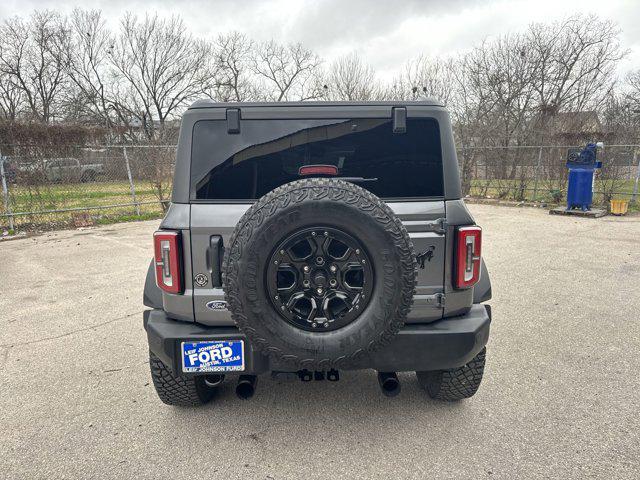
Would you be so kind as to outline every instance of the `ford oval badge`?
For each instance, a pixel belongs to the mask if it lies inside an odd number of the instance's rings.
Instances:
[[[219,300],[215,300],[207,303],[206,306],[208,308],[215,311],[226,310],[227,310],[227,302],[225,301]]]

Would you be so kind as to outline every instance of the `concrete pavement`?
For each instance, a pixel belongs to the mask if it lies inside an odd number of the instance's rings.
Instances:
[[[640,466],[640,293],[640,217],[588,219],[549,216],[544,210],[475,205],[469,206],[484,231],[483,251],[493,282],[493,321],[484,382],[475,398],[455,404],[430,401],[418,387],[413,374],[401,374],[402,394],[390,400],[380,394],[374,372],[342,372],[341,382],[281,383],[260,377],[255,398],[243,402],[235,397],[233,384],[225,384],[211,405],[195,409],[172,408],[159,403],[148,372],[146,339],[142,325],[142,289],[157,221],[60,232],[0,243],[0,478],[220,478],[293,479],[308,478],[638,478]]]

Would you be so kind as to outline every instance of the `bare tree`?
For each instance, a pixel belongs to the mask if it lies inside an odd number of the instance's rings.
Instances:
[[[450,87],[451,91],[448,97],[448,102],[458,148],[458,158],[461,170],[462,190],[465,195],[471,193],[473,178],[477,177],[478,151],[476,147],[484,143],[483,124],[484,100],[481,93],[469,80],[471,69],[469,55],[462,55],[451,60],[450,77]]]
[[[317,80],[321,61],[317,55],[300,44],[281,45],[272,40],[259,45],[255,51],[252,68],[255,74],[263,80],[266,99],[279,101],[290,100],[308,100],[320,98],[323,93]]]
[[[640,104],[634,97],[633,87],[628,83],[626,91],[616,92],[612,92],[608,95],[606,100],[603,105],[600,117],[604,126],[604,131],[612,136],[610,141],[620,144],[634,144],[640,142]]]
[[[375,71],[370,65],[365,64],[355,51],[339,58],[332,63],[327,79],[327,94],[329,99],[336,100],[344,100],[351,101],[360,100],[365,101],[374,99],[380,96],[380,85],[376,78]]]
[[[73,96],[70,100],[75,117],[91,122],[99,122],[108,128],[112,128],[123,120],[124,114],[115,101],[112,86],[115,81],[111,66],[110,55],[114,47],[115,41],[104,20],[101,11],[97,10],[88,11],[77,9],[72,12],[70,23],[71,27],[71,42],[68,54],[69,75],[74,87]]]
[[[47,123],[62,115],[60,108],[65,88],[68,82],[66,56],[69,40],[69,32],[65,18],[53,11],[35,11],[27,23],[17,16],[6,20],[0,28],[0,72],[10,77],[10,83],[21,91],[30,113],[33,118]]]
[[[640,114],[640,69],[631,72],[627,75],[626,82],[624,94],[628,101],[633,106],[633,110],[637,110],[636,113]]]
[[[448,105],[454,93],[454,87],[452,83],[454,70],[457,67],[452,59],[431,58],[421,55],[416,58],[408,61],[398,76],[394,79],[388,93],[389,98],[415,100],[427,96],[436,98]]]
[[[615,66],[628,53],[621,49],[619,42],[620,29],[612,21],[600,19],[594,15],[575,15],[563,21],[550,24],[532,24],[527,33],[528,42],[526,54],[533,67],[532,81],[538,96],[539,110],[547,115],[552,115],[562,110],[579,110],[598,107],[613,86],[615,79]]]
[[[235,32],[218,36],[213,45],[214,79],[210,89],[204,92],[211,98],[218,101],[243,101],[250,100],[256,96],[256,88],[253,81],[251,68],[252,64],[252,52],[255,44],[243,34]]]
[[[4,73],[0,72],[0,113],[4,119],[11,121],[15,121],[23,106],[24,96],[22,91],[14,82],[14,78],[11,76]]]
[[[492,179],[499,196],[507,196],[515,187],[520,193],[515,196],[522,196],[527,186],[522,180],[519,186],[513,180],[526,173],[522,156],[524,150],[512,150],[504,149],[492,150],[491,155],[486,155],[486,151],[476,147],[497,146],[505,147],[526,144],[529,136],[529,128],[534,112],[534,93],[530,79],[530,68],[524,53],[526,40],[522,35],[507,35],[493,40],[487,40],[470,52],[454,60],[449,60],[440,70],[442,74],[426,85],[431,85],[432,91],[440,88],[446,98],[453,118],[457,141],[460,146],[459,155],[461,167],[463,192],[468,193],[471,189],[471,180],[475,176],[475,168],[479,161],[483,164],[483,176]]]
[[[531,81],[532,68],[528,61],[526,53],[526,39],[519,35],[507,35],[490,42],[486,42],[472,51],[468,57],[469,82],[481,101],[482,107],[479,113],[486,126],[485,132],[497,139],[499,144],[503,146],[525,143],[534,102],[534,90]]]
[[[211,50],[208,44],[189,35],[181,19],[176,17],[165,20],[155,15],[139,20],[135,15],[127,14],[121,22],[121,29],[111,56],[112,62],[119,79],[114,90],[115,103],[124,107],[131,116],[139,121],[147,137],[153,139],[164,133],[167,120],[174,116],[189,102],[205,90],[212,78],[210,70],[210,56]]]

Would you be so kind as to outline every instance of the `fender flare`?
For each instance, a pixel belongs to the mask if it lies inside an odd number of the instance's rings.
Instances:
[[[145,282],[143,297],[143,303],[145,306],[157,309],[163,309],[163,303],[162,292],[156,283],[155,276],[154,259],[151,259],[148,269]]]
[[[481,264],[481,273],[479,282],[474,286],[473,297],[473,303],[478,304],[486,301],[492,299],[492,293],[491,284],[487,268],[483,258]]]

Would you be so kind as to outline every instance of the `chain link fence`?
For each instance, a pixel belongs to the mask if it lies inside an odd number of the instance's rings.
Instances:
[[[42,230],[72,226],[77,227],[135,219],[157,218],[165,211],[170,197],[176,145],[149,145],[61,146],[20,144],[16,145],[0,145],[0,174],[2,182],[2,202],[0,206],[0,231]],[[525,146],[521,147],[489,147],[457,148],[464,194],[473,197],[554,204],[561,204],[566,196],[567,179],[566,158],[569,146]],[[598,155],[604,166],[594,181],[595,204],[606,206],[612,198],[625,198],[635,202],[640,172],[640,145],[609,145]]]
[[[156,218],[164,212],[170,197],[176,145],[88,146],[49,146],[20,144],[0,146],[0,173],[2,177],[2,205],[0,209],[0,227],[10,231],[21,230],[40,230],[73,226],[78,227],[133,219]]]
[[[472,197],[502,199],[523,202],[538,202],[552,204],[560,204],[565,201],[568,178],[568,171],[566,167],[567,152],[572,146],[517,146],[512,147],[458,148],[458,155],[464,194]],[[606,145],[604,150],[598,152],[598,159],[602,161],[604,167],[596,173],[594,184],[594,204],[607,207],[612,198],[628,199],[633,204],[637,195],[640,170],[640,145]]]

